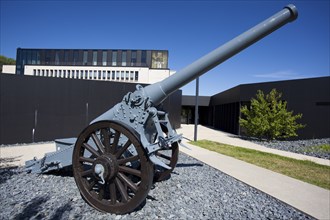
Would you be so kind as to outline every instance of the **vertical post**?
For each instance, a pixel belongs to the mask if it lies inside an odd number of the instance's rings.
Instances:
[[[194,134],[194,141],[197,141],[197,130],[199,118],[198,117],[198,109],[199,105],[198,104],[199,88],[199,77],[197,77],[196,80],[196,88],[195,103],[195,119]]]

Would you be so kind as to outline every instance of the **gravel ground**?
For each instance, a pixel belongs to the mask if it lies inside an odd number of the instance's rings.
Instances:
[[[319,148],[318,147],[318,146],[326,144],[330,145],[330,138],[325,138],[323,139],[299,140],[295,141],[269,141],[271,142],[264,141],[248,140],[253,142],[264,146],[270,148],[287,151],[316,157],[326,159],[330,159],[330,154],[329,150],[323,150]]]
[[[162,182],[155,183],[143,207],[136,211],[126,215],[116,215],[98,212],[85,203],[79,193],[72,176],[68,175],[61,176],[48,174],[39,175],[22,173],[22,168],[0,168],[0,219],[312,219],[312,218],[286,204],[227,175],[180,152],[179,162],[170,179]]]

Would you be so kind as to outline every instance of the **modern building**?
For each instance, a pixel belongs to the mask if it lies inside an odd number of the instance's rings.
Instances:
[[[124,82],[145,83],[150,84],[161,80],[169,76],[173,73],[168,67],[168,50],[124,50],[102,49],[32,49],[18,48],[16,56],[16,68],[15,73],[19,75],[27,75],[49,77],[67,78],[93,80],[117,81]]]
[[[287,108],[295,114],[302,113],[303,117],[298,122],[306,125],[305,128],[298,130],[298,138],[306,139],[317,138],[330,138],[330,77],[319,77],[313,78],[281,81],[258,83],[239,85],[228,90],[221,92],[210,97],[200,97],[199,104],[199,123],[203,125],[210,126],[233,134],[244,135],[244,130],[239,125],[239,117],[241,116],[240,107],[249,104],[251,99],[257,94],[257,90],[262,90],[265,94],[270,92],[273,88],[282,93],[283,100],[288,102]],[[181,123],[194,123],[195,96],[182,96],[182,106]]]

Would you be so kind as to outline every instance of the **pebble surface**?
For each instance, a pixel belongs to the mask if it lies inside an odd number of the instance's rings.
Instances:
[[[330,138],[326,138],[322,139],[312,139],[308,140],[286,141],[265,141],[249,140],[260,145],[270,148],[297,153],[315,157],[326,159],[330,160],[330,151],[319,148],[319,146],[328,144],[329,146],[330,142]]]
[[[99,212],[88,205],[81,197],[75,184],[74,179],[70,173],[36,175],[23,172],[21,167],[15,168],[0,168],[0,219],[117,219],[231,219],[314,219],[309,216],[276,199],[229,176],[199,161],[180,152],[178,165],[169,179],[165,181],[155,183],[148,196],[144,205],[132,213],[124,215],[117,215]]]

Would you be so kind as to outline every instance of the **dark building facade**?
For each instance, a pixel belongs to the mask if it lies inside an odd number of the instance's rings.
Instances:
[[[147,67],[151,69],[168,69],[168,50],[129,50],[97,49],[28,49],[18,48],[16,55],[16,74],[20,75],[24,75],[24,65],[65,66],[98,66],[121,67]]]
[[[274,88],[283,95],[282,99],[288,103],[287,108],[295,114],[302,113],[303,117],[298,122],[306,125],[306,127],[298,130],[298,138],[304,139],[321,138],[330,137],[330,77],[320,77],[318,78],[314,78],[293,80],[248,84],[240,85],[212,96],[209,103],[208,107],[202,105],[199,110],[200,124],[207,125],[234,134],[244,135],[244,130],[239,126],[240,108],[242,105],[246,105],[250,103],[251,98],[255,97],[258,89],[265,93],[269,93]],[[191,97],[182,96],[183,109],[190,108],[194,111],[194,101],[188,105],[186,100],[191,100]],[[202,100],[206,98],[203,96]],[[208,115],[206,117],[201,115]]]
[[[52,141],[59,138],[77,137],[82,130],[94,119],[121,101],[124,96],[129,92],[135,91],[136,84],[132,83],[113,82],[86,80],[68,79],[44,77],[38,77],[10,74],[0,74],[0,144],[6,144],[27,143],[45,141]],[[180,128],[180,119],[182,90],[180,90],[172,94],[164,101],[163,108],[169,112],[169,118],[174,128]]]

